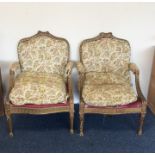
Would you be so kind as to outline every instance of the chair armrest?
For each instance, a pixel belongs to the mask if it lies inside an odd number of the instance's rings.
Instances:
[[[76,62],[76,66],[79,73],[80,74],[85,73],[85,69],[82,63],[80,62]]]
[[[67,92],[69,96],[69,101],[70,107],[74,112],[74,107],[73,92],[73,85],[71,73],[74,66],[74,62],[73,61],[69,61],[66,66],[65,71],[65,77],[67,84],[67,90],[68,88]]]
[[[132,63],[130,63],[129,66],[130,71],[134,72],[132,73],[135,74],[139,75],[139,70],[136,64]]]
[[[146,100],[141,90],[139,79],[139,76],[140,72],[136,64],[132,63],[130,63],[129,66],[129,70],[132,71],[135,76],[135,80],[136,88],[138,96],[142,101],[144,103],[146,103]]]
[[[9,84],[9,93],[14,85],[15,79],[17,75],[21,72],[21,70],[19,62],[16,62],[12,63],[10,67],[10,71]]]
[[[66,66],[65,71],[65,77],[67,77],[71,75],[71,72],[73,68],[74,64],[74,62],[73,61],[69,61]]]
[[[76,62],[77,72],[78,70],[79,76],[78,83],[78,87],[80,98],[80,106],[84,104],[82,96],[83,87],[85,79],[85,75],[86,71],[82,63],[80,62]]]

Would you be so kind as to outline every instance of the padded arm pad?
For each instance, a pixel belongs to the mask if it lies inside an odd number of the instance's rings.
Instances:
[[[66,66],[65,71],[65,77],[68,77],[70,75],[74,65],[74,62],[73,61],[69,61]]]
[[[9,85],[9,92],[10,92],[14,85],[16,75],[20,73],[21,71],[20,64],[17,62],[13,62],[15,63],[11,64],[10,68],[10,72]]]
[[[136,64],[132,63],[129,64],[129,69],[135,74],[139,75],[139,70]]]
[[[12,65],[11,63],[10,72],[14,72],[14,74],[18,74],[21,70],[19,62],[14,62]]]
[[[85,69],[82,63],[80,62],[76,62],[77,69],[79,73],[85,73]]]

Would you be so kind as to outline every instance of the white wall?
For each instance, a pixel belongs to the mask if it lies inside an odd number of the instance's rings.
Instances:
[[[80,42],[84,39],[92,37],[98,35],[99,32],[107,32],[111,31],[115,36],[123,38],[129,40],[132,48],[132,56],[131,60],[137,64],[141,70],[141,74],[140,81],[142,85],[142,89],[145,96],[147,96],[148,86],[152,61],[153,52],[154,50],[153,46],[155,45],[155,3],[0,3],[0,61],[2,69],[3,79],[5,90],[8,82],[8,69],[10,61],[17,60],[17,54],[16,49],[19,39],[35,34],[38,30],[47,31],[47,30],[54,34],[54,35],[66,38],[70,42],[71,50],[71,60],[78,60],[78,50]],[[77,81],[76,69],[74,69],[74,80]],[[78,102],[77,92],[75,98],[75,103]]]

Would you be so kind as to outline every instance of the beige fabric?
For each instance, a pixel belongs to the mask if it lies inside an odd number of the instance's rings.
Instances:
[[[129,82],[124,78],[118,74],[111,73],[107,73],[99,72],[101,73],[97,72],[89,72],[88,74],[87,72],[85,76],[86,78],[85,84],[125,84]]]
[[[128,65],[130,61],[130,47],[129,43],[125,40],[120,39],[113,37],[111,38],[102,38],[95,41],[91,41],[85,42],[82,44],[82,48],[81,55],[82,61],[85,68],[86,72],[95,72],[112,73],[122,77],[125,80],[129,82],[130,81],[129,70]]]
[[[17,62],[13,62],[15,63],[11,64],[10,69],[11,71],[16,72],[20,72],[21,71],[20,64]]]
[[[137,100],[137,98],[131,86],[127,84],[107,84],[101,85],[89,84],[85,84],[83,88],[83,91],[82,96],[84,100],[84,102],[88,104],[88,105],[97,106],[110,106],[123,105],[131,103]]]
[[[15,84],[9,96],[10,99],[13,104],[17,105],[21,105],[29,103],[34,104],[54,104],[65,101],[67,97],[66,88],[64,80],[62,76],[57,74],[40,73],[30,72],[24,72],[17,76],[17,77],[15,81]]]
[[[65,69],[65,77],[69,76],[71,73],[74,63],[71,61],[69,61],[66,66]]]
[[[111,36],[109,37],[103,37],[99,36],[94,39],[89,39],[84,41],[81,46],[81,65],[80,62],[78,66],[78,70],[81,70],[85,72],[85,79],[82,92],[82,96],[85,103],[95,106],[112,106],[128,104],[137,100],[137,97],[133,90],[133,89],[130,85],[130,75],[129,71],[130,57],[130,46],[128,42],[128,41]]]
[[[136,64],[132,63],[129,64],[129,69],[135,74],[139,74],[139,70]]]
[[[39,72],[54,73],[64,75],[65,69],[69,56],[69,49],[68,45],[66,41],[54,38],[52,38],[47,35],[36,35],[26,41],[25,40],[21,40],[19,43],[18,48],[19,61],[20,61],[22,71],[35,72]]]
[[[85,69],[82,63],[81,62],[77,62],[76,65],[77,69],[79,73],[85,73]]]
[[[14,73],[14,77],[12,78],[14,78],[19,74],[21,73],[21,68],[19,62],[15,62],[11,64],[10,68],[10,72],[13,72]]]

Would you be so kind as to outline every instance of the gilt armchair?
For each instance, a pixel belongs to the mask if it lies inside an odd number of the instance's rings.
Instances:
[[[44,32],[38,31],[38,33],[31,37],[25,38],[19,41],[18,48],[17,47],[19,62],[12,63],[10,70],[9,91],[7,95],[5,105],[5,109],[9,130],[9,135],[13,137],[12,124],[12,120],[11,116],[14,114],[46,114],[68,112],[70,115],[70,132],[73,133],[74,108],[73,99],[72,81],[71,74],[73,63],[69,59],[70,53],[70,49],[68,41],[66,39],[60,38],[54,36],[48,32]]]
[[[140,115],[140,125],[138,131],[138,135],[142,135],[142,129],[144,118],[146,113],[147,103],[142,93],[139,82],[139,70],[135,64],[130,62],[130,46],[127,40],[117,38],[112,35],[112,33],[100,33],[97,37],[85,40],[81,43],[80,48],[80,61],[76,63],[79,74],[79,79],[78,83],[80,98],[80,108],[79,112],[80,118],[80,135],[83,136],[84,120],[84,115],[88,113],[97,114],[114,115],[118,114],[139,113]],[[131,85],[130,70],[135,76],[135,81],[137,93],[135,92]]]

